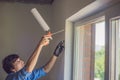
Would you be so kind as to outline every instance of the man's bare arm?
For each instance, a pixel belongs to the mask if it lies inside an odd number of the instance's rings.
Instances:
[[[60,41],[58,45],[56,47],[54,51],[53,55],[46,65],[44,67],[44,71],[47,73],[51,70],[56,61],[58,57],[62,52],[64,49],[64,45],[63,47],[64,41]]]
[[[47,34],[49,35],[44,35],[44,38],[43,36],[37,47],[33,53],[28,60],[25,67],[26,67],[26,71],[28,72],[32,72],[38,60],[38,58],[43,47],[44,46],[48,45],[50,40],[49,39],[51,38],[51,34]]]
[[[47,73],[51,70],[55,63],[57,59],[57,57],[53,55],[49,61],[44,67],[44,71]]]

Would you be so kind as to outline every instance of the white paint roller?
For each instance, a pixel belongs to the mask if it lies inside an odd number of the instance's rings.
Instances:
[[[31,13],[33,14],[35,18],[41,26],[42,27],[44,31],[49,31],[50,29],[50,28],[42,17],[39,13],[36,8],[32,8],[34,9],[31,9]]]
[[[47,32],[50,31],[50,28],[42,17],[39,13],[36,8],[32,8],[34,9],[31,9],[31,13],[33,14],[35,18],[41,26],[43,29],[43,30]],[[56,34],[64,31],[64,29],[53,33],[51,34],[54,35]]]

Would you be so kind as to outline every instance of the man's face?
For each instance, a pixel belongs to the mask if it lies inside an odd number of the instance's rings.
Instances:
[[[13,63],[14,69],[12,71],[16,72],[22,69],[23,68],[25,64],[24,65],[24,61],[19,58]]]

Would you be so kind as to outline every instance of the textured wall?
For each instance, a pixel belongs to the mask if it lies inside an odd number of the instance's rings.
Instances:
[[[84,7],[93,1],[94,0],[55,0],[52,5],[52,13],[53,11],[52,16],[53,16],[52,19],[52,24],[53,22],[52,26],[52,30],[53,32],[61,29],[65,29],[65,20],[69,17],[71,16],[82,8]],[[58,59],[59,60],[55,63],[58,64],[54,66],[56,67],[49,73],[49,77],[46,79],[53,80],[64,80],[64,57],[65,57],[63,53]],[[52,43],[52,49],[56,43],[61,40],[65,39],[65,34],[64,32],[59,34],[58,34],[54,36],[53,35],[54,41],[54,43]]]
[[[22,58],[23,59],[26,61],[35,48],[37,44],[41,37],[44,33],[43,29],[40,26],[34,18],[30,11],[32,9],[30,8],[36,7],[41,13],[41,14],[44,18],[48,24],[49,25],[51,25],[51,6],[49,5],[36,5],[30,4],[12,3],[0,3],[0,63],[5,56],[9,54],[15,53],[19,54]],[[45,58],[47,58],[51,56],[42,55],[42,53],[40,57],[39,63],[38,65],[40,66],[47,61]],[[1,74],[0,80],[4,80],[6,74],[1,67],[3,65],[0,65],[0,76]],[[45,48],[44,47],[43,53],[49,52],[48,51],[49,46]]]
[[[5,56],[12,53],[18,53],[25,61],[29,58],[28,57],[33,51],[41,37],[44,32],[37,22],[35,20],[30,11],[31,8],[35,7],[39,10],[46,21],[51,28],[51,31],[54,32],[65,28],[65,21],[68,17],[72,15],[85,6],[92,2],[94,0],[55,0],[53,4],[51,5],[39,5],[16,3],[0,3],[0,63]],[[41,80],[45,79],[48,80],[64,80],[64,54],[62,54],[58,59],[58,60],[53,68],[49,74],[45,77],[40,79]],[[56,44],[61,40],[64,40],[65,34],[64,36],[64,32],[53,36],[53,40],[52,40],[50,45],[43,50],[39,60],[37,66],[40,66],[49,60],[50,56],[51,56]],[[0,80],[4,80],[6,74],[2,69],[0,64],[0,76],[1,74]]]

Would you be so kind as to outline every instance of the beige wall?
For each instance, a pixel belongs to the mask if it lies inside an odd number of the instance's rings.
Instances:
[[[13,3],[0,3],[0,63],[5,56],[12,53],[18,53],[25,61],[29,58],[28,57],[32,52],[40,39],[40,38],[44,32],[37,22],[36,22],[34,18],[30,12],[31,8],[35,7],[39,10],[46,21],[51,28],[51,31],[54,32],[65,28],[65,20],[72,15],[82,8],[90,3],[95,0],[55,0],[53,4],[51,5],[41,5],[31,4]],[[40,79],[41,80],[45,79],[48,80],[64,80],[64,54],[62,54],[58,59],[58,60],[50,73],[45,77]],[[37,66],[42,66],[45,62],[49,60],[50,56],[51,56],[56,44],[61,40],[64,40],[65,34],[64,36],[64,32],[53,36],[53,40],[52,40],[50,45],[43,50],[39,60]],[[0,64],[0,76],[1,74],[0,80],[4,80],[6,74],[2,69]]]
[[[26,61],[30,55],[33,51],[37,44],[40,39],[40,38],[44,33],[43,29],[42,29],[34,18],[30,11],[33,7],[36,7],[41,13],[41,14],[44,18],[48,24],[49,25],[51,25],[51,6],[49,5],[35,5],[31,4],[13,3],[1,3],[0,1],[0,63],[1,63],[3,58],[9,54],[15,53],[19,54],[22,58],[23,59]],[[44,47],[43,54],[41,54],[40,59],[38,63],[38,66],[42,66],[43,63],[44,65],[47,60],[47,58],[51,57],[46,55],[52,55],[49,53],[50,54],[45,54],[49,52],[49,46],[45,48]],[[1,66],[3,65],[0,65],[0,80],[4,80],[6,74],[3,70]]]
[[[65,29],[65,20],[72,15],[85,6],[93,1],[94,0],[55,0],[53,4],[52,5],[52,12],[53,10],[52,17],[53,15],[52,22],[53,20],[52,29],[50,29],[54,32],[61,29]],[[46,79],[53,80],[64,80],[64,57],[65,57],[63,53],[58,59],[59,60],[55,63],[58,64],[54,66],[56,67],[48,74],[50,76]],[[52,49],[56,43],[57,44],[58,41],[66,39],[65,38],[65,34],[64,32],[59,34],[58,34],[54,36],[53,35],[54,41],[54,43],[52,43]]]

